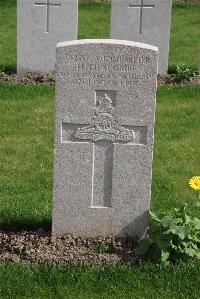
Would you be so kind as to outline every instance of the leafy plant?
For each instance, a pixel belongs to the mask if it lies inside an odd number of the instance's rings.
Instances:
[[[180,208],[175,208],[171,214],[165,214],[160,217],[158,217],[150,211],[150,226],[147,235],[144,239],[139,241],[138,246],[136,250],[136,254],[144,258],[147,258],[155,261],[159,261],[166,265],[170,262],[176,262],[179,260],[200,259],[200,219],[196,217],[191,215],[187,205],[184,205]],[[189,179],[189,184],[190,188],[194,189],[199,195],[200,189],[200,176],[196,176]],[[196,204],[196,207],[199,208],[200,206],[199,200]]]
[[[183,81],[192,81],[192,80],[195,76],[196,75],[196,71],[192,68],[188,66],[182,65],[181,66],[177,66],[175,72],[172,76],[172,80],[175,82],[179,83]]]
[[[140,241],[136,250],[137,255],[145,258],[149,258],[155,261],[159,261],[162,263],[167,264],[171,261],[172,262],[176,262],[179,260],[185,260],[189,259],[194,258],[200,259],[200,219],[196,217],[193,217],[186,211],[188,207],[184,206],[179,209],[174,209],[172,214],[167,215],[167,214],[159,218],[154,214],[150,211],[150,227],[148,231],[146,238]]]

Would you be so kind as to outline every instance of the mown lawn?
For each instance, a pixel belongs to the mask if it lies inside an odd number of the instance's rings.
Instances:
[[[183,64],[191,66],[197,67],[199,63],[199,43],[200,35],[199,31],[200,25],[200,5],[180,4],[174,4],[172,11],[172,22],[170,48],[169,67],[171,70],[174,66]],[[5,68],[16,68],[16,0],[1,0],[0,3],[0,69]],[[78,39],[91,38],[109,38],[110,20],[110,5],[106,3],[79,3],[79,30]]]
[[[174,66],[184,64],[189,66],[198,67],[200,62],[200,5],[182,4],[173,5],[172,14],[172,19],[170,48],[169,63],[169,68],[174,68]]]
[[[127,266],[112,266],[101,268],[95,268],[72,266],[59,268],[51,266],[33,266],[20,264],[2,263],[0,266],[0,298],[13,298],[17,299],[26,298],[47,298],[92,299],[98,298],[101,299],[107,299],[111,298],[116,299],[172,299],[200,299],[200,277],[199,273],[200,269],[200,263],[192,264],[184,264],[174,267],[161,268],[158,266],[148,265],[136,267]]]
[[[1,117],[0,134],[2,142],[0,146],[1,159],[0,160],[1,165],[0,182],[0,196],[1,200],[0,211],[0,223],[11,223],[16,230],[24,227],[31,228],[43,227],[50,228],[52,187],[52,180],[53,138],[53,124],[54,88],[49,86],[35,87],[2,84],[0,87]]]

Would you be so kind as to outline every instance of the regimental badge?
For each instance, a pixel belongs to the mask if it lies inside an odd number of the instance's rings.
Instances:
[[[95,109],[95,115],[93,119],[93,124],[82,128],[78,128],[74,136],[79,139],[91,140],[95,141],[102,140],[107,140],[115,142],[115,141],[130,142],[134,140],[135,134],[133,130],[130,130],[119,125],[116,117],[115,116],[115,109],[112,105],[112,101],[107,94],[104,94],[104,97],[98,100]]]

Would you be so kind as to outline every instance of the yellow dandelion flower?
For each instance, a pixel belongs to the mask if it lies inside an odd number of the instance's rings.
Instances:
[[[194,189],[195,190],[200,190],[200,176],[196,176],[192,177],[189,181],[189,184],[190,188]]]

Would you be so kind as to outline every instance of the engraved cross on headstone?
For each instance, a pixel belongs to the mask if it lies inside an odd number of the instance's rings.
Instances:
[[[130,4],[129,7],[130,8],[139,8],[140,10],[140,14],[139,18],[140,16],[139,25],[139,34],[142,34],[143,17],[143,9],[146,8],[155,8],[155,6],[153,3],[152,5],[148,4],[144,4],[144,0],[141,0],[141,4],[139,5]]]
[[[51,1],[49,0],[44,0],[47,2],[35,2],[35,6],[46,6],[46,31],[44,32],[49,33],[50,15],[50,9],[51,5],[53,7],[61,7],[61,3],[51,3]]]
[[[62,143],[75,142],[79,143],[85,141],[85,143],[92,143],[92,178],[91,201],[91,208],[104,208],[112,206],[112,177],[113,165],[114,145],[121,142],[125,146],[132,146],[136,144],[141,144],[145,145],[147,141],[147,126],[139,127],[133,127],[127,126],[125,127],[118,124],[118,120],[115,116],[115,109],[111,100],[106,93],[104,97],[95,102],[95,115],[93,119],[93,124],[87,125],[82,125],[62,123]]]

